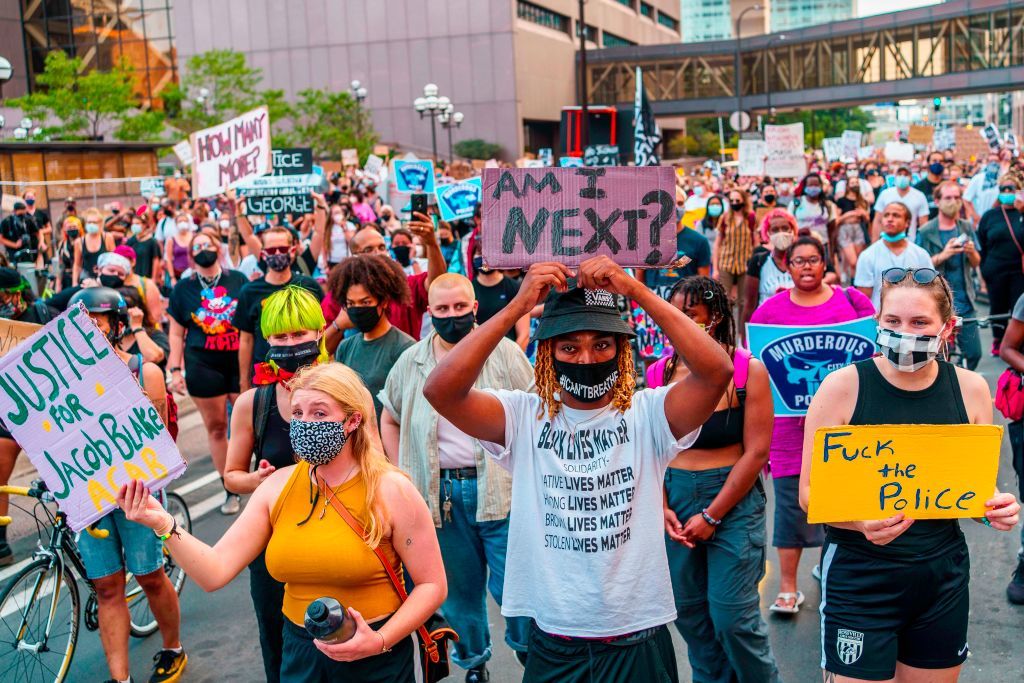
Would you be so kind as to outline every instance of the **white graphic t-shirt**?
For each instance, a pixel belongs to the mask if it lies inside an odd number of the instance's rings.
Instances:
[[[622,635],[674,621],[676,614],[665,549],[662,503],[664,475],[672,457],[695,442],[700,429],[676,441],[663,411],[668,387],[636,392],[630,410],[620,414],[611,406],[595,410],[562,409],[553,421],[540,414],[541,402],[537,394],[504,390],[487,390],[501,401],[506,415],[505,447],[484,441],[480,444],[512,475],[512,501],[502,609],[503,615],[532,617],[544,632],[568,636],[603,637]]]

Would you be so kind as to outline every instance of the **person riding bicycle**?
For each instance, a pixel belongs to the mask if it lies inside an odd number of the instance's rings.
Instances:
[[[104,539],[85,534],[79,536],[78,545],[87,576],[94,586],[98,600],[100,635],[113,683],[132,683],[129,665],[130,614],[125,599],[126,569],[131,572],[146,595],[161,632],[162,648],[154,657],[154,669],[149,683],[169,683],[180,679],[188,659],[179,641],[180,617],[178,597],[164,570],[162,543],[148,528],[128,520],[121,510],[115,510],[96,524],[96,528],[110,532]],[[141,354],[133,355],[119,349],[117,342],[127,332],[129,321],[126,303],[118,291],[105,287],[82,289],[72,297],[69,306],[82,302],[92,319],[114,347],[115,354],[139,377],[140,385],[166,424],[166,389],[162,371],[155,364],[142,361]]]

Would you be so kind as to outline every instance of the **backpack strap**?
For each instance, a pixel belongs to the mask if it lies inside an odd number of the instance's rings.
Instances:
[[[844,294],[851,306],[855,311],[856,308],[849,290],[849,286],[844,288],[841,288]]]
[[[746,394],[746,384],[748,379],[749,365],[752,355],[750,351],[742,347],[737,346],[734,352],[734,384],[741,407],[745,404]]]
[[[36,313],[36,317],[40,320],[40,324],[45,324],[51,321],[53,317],[50,307],[40,298],[36,298],[33,304]]]
[[[254,443],[254,450],[257,460],[261,457],[265,436],[270,416],[270,412],[276,402],[276,384],[270,384],[257,387],[254,399],[253,415]]]

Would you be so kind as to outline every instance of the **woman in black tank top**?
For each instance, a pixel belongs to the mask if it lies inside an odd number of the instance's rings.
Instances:
[[[901,513],[885,520],[828,524],[822,563],[822,663],[826,680],[925,680],[941,683],[956,681],[967,653],[969,554],[958,520],[912,520]],[[953,302],[948,283],[932,269],[907,270],[895,267],[883,273],[878,339],[882,354],[829,374],[817,392],[807,414],[801,480],[801,505],[806,509],[810,494],[809,471],[815,430],[822,426],[877,424],[989,424],[992,420],[992,403],[987,383],[980,375],[937,359],[938,353],[953,328]],[[997,493],[986,502],[985,524],[1001,531],[1011,530],[1018,520],[1019,505],[1011,493]]]

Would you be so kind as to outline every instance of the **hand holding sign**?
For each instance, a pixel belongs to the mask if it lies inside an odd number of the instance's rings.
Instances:
[[[854,524],[864,535],[867,540],[873,544],[883,546],[888,544],[900,536],[913,524],[914,520],[907,518],[901,513],[883,520],[871,520]]]
[[[618,294],[632,298],[639,283],[635,278],[627,274],[622,268],[608,257],[602,255],[587,260],[580,264],[577,277],[578,285],[586,289],[601,289],[613,294]]]
[[[131,480],[120,488],[117,497],[117,503],[129,521],[135,522],[153,530],[165,530],[168,524],[173,524],[173,518],[153,495],[143,482],[138,480]]]
[[[1019,519],[1020,505],[1012,493],[1001,493],[997,490],[994,496],[985,502],[986,510],[985,517],[988,521],[988,526],[1001,531],[1010,531],[1015,527]]]
[[[519,304],[521,315],[525,315],[536,306],[543,303],[553,287],[560,292],[565,292],[569,289],[567,280],[573,276],[572,272],[566,265],[556,262],[544,262],[531,265],[528,270],[521,285],[518,293],[513,300],[513,304]]]

